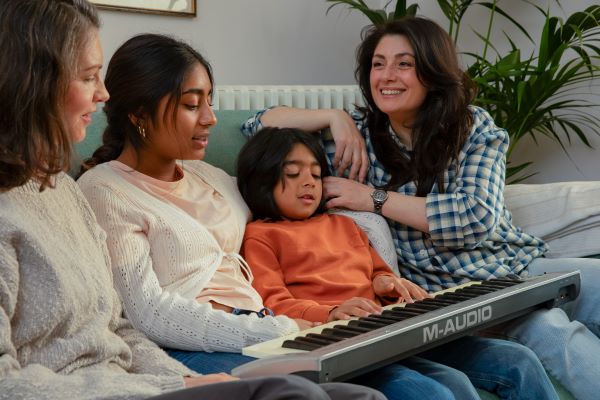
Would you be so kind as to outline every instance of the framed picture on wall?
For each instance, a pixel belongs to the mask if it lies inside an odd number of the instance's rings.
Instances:
[[[99,8],[104,9],[157,14],[186,16],[191,17],[196,17],[196,0],[89,0]]]

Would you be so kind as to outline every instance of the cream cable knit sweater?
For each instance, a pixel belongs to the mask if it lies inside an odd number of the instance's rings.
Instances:
[[[153,340],[162,346],[184,350],[240,352],[243,347],[298,331],[298,326],[292,319],[282,316],[259,319],[255,316],[238,316],[214,309],[209,304],[196,302],[195,298],[209,281],[224,258],[236,258],[237,254],[224,254],[214,237],[207,229],[182,210],[161,200],[126,181],[106,162],[83,174],[78,182],[108,237],[107,243],[112,261],[115,285],[122,299],[126,314],[134,326],[144,332]],[[201,161],[186,161],[184,165],[185,174],[197,174],[227,200],[238,219],[238,224],[230,227],[239,231],[237,249],[239,253],[248,214],[248,210],[232,178],[223,171]]]
[[[121,306],[113,285],[104,233],[99,227],[87,202],[71,178],[61,173],[56,179],[56,186],[39,193],[39,185],[33,182],[0,194],[0,399],[85,399],[131,399],[144,398],[184,387],[183,376],[192,372],[169,357],[121,317]]]

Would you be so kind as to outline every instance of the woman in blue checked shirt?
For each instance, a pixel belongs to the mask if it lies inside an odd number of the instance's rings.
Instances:
[[[401,274],[431,292],[467,282],[511,275],[532,275],[564,270],[581,270],[582,293],[567,314],[561,309],[538,311],[511,324],[504,334],[525,344],[535,351],[551,374],[579,399],[593,399],[600,391],[600,380],[594,367],[600,354],[600,313],[595,305],[600,303],[600,259],[547,259],[542,256],[548,249],[543,241],[523,232],[512,224],[510,214],[503,202],[506,153],[509,139],[507,132],[497,126],[485,110],[470,105],[475,92],[472,82],[460,68],[454,45],[450,37],[435,23],[423,18],[404,18],[369,30],[358,50],[355,74],[367,105],[350,114],[340,110],[304,110],[282,107],[261,112],[247,122],[243,130],[249,135],[265,126],[286,126],[312,130],[330,128],[334,140],[323,140],[331,166],[340,177],[345,171],[348,178],[330,177],[324,180],[325,195],[330,198],[327,206],[380,213],[387,218],[395,242]]]

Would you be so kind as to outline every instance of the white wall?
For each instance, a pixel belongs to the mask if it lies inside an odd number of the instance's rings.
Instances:
[[[101,10],[103,25],[101,33],[107,61],[119,44],[136,33],[149,32],[173,34],[187,41],[208,58],[214,68],[216,84],[353,84],[354,51],[360,40],[360,30],[366,23],[361,14],[339,13],[335,8],[329,15],[325,15],[328,5],[324,0],[197,0],[197,18],[176,17]],[[338,11],[346,11],[340,7]]]
[[[165,33],[177,36],[187,41],[204,54],[214,67],[216,84],[353,84],[354,52],[360,40],[360,30],[370,22],[358,12],[349,12],[345,6],[336,6],[326,15],[329,4],[322,0],[197,0],[197,18],[162,16],[101,10],[103,25],[101,33],[106,62],[119,45],[134,34],[145,32]],[[591,150],[576,141],[569,148],[570,160],[555,142],[541,139],[539,146],[524,140],[515,151],[513,158],[514,162],[535,161],[531,172],[540,171],[527,182],[536,183],[569,180],[600,180],[600,165],[598,150]],[[470,31],[474,29],[485,31],[487,24],[484,7],[472,7],[462,28],[463,35],[459,42],[460,50],[478,52],[481,48],[480,43]],[[521,0],[503,0],[500,5],[518,18],[534,38],[538,37],[542,22],[540,14]],[[553,0],[539,0],[535,2],[545,8],[549,5],[554,15],[569,15],[575,10],[595,4],[597,0],[582,0],[563,2],[564,13],[558,8]],[[447,28],[447,23],[435,0],[420,0],[420,13],[431,17]],[[511,31],[511,37],[520,46],[533,49],[523,37]],[[588,137],[596,148],[600,148],[600,136],[588,131]],[[499,29],[495,34],[495,44],[502,48],[506,43]],[[382,6],[387,0],[368,0],[369,4]],[[499,27],[509,26],[499,21]]]

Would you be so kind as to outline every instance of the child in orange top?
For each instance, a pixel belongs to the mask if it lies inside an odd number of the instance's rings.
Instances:
[[[396,276],[369,244],[366,234],[348,217],[325,213],[322,180],[329,172],[325,155],[316,137],[296,129],[265,128],[250,139],[239,154],[237,170],[238,186],[243,197],[253,214],[254,221],[247,225],[241,252],[253,271],[253,285],[261,295],[266,306],[290,317],[322,322],[381,312],[381,304],[402,300],[410,302],[429,296],[420,287],[405,279]],[[457,340],[359,377],[356,381],[378,389],[390,399],[435,398],[480,399],[473,385],[496,392],[501,398],[519,398],[523,395],[538,399],[554,399],[558,398],[540,362],[530,350],[519,344],[503,340],[467,336]]]
[[[317,322],[323,322],[380,312],[382,305],[402,299],[410,302],[413,298],[422,299],[428,295],[424,290],[407,280],[397,277],[370,245],[367,236],[349,217],[324,213],[321,177],[327,175],[328,168],[324,157],[317,157],[317,152],[322,152],[319,145],[309,134],[292,130],[274,134],[262,133],[247,145],[238,161],[238,187],[257,220],[247,225],[242,251],[251,266],[255,278],[253,284],[264,300],[264,304],[276,313]],[[290,152],[282,158],[282,140],[292,146]],[[275,171],[281,167],[281,178]],[[261,160],[255,159],[261,153]]]

